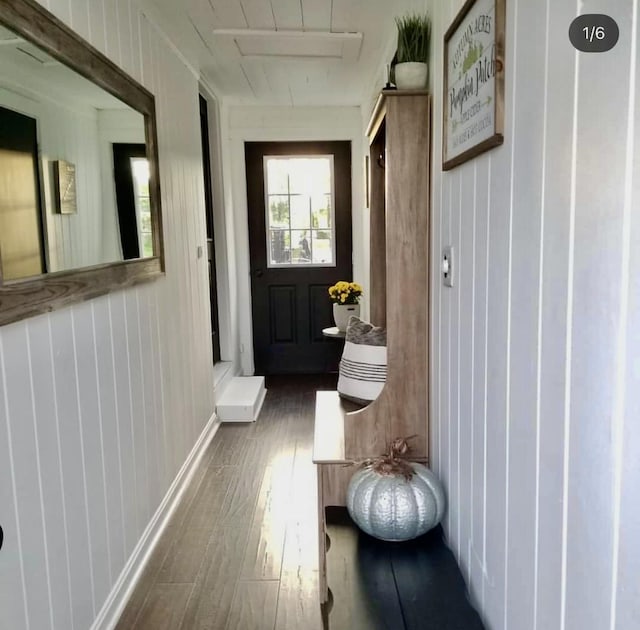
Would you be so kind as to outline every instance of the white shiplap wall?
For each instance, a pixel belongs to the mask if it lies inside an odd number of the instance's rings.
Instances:
[[[0,629],[5,630],[87,630],[93,623],[150,520],[214,411],[206,258],[196,258],[196,248],[205,241],[197,82],[131,0],[49,0],[45,5],[156,95],[167,276],[154,282],[0,328],[0,521],[6,538],[0,556]]]
[[[507,1],[505,144],[447,173],[441,172],[442,106],[442,37],[463,2],[452,3],[430,2],[434,19],[434,138],[432,378],[432,460],[450,496],[445,528],[490,630],[631,630],[640,626],[640,469],[639,462],[640,357],[640,222],[637,210],[640,194],[637,63],[638,0],[615,3],[593,0],[565,3],[531,0]],[[566,36],[572,19],[583,13],[606,13],[615,18],[621,30],[618,45],[607,54],[578,54]],[[456,246],[458,277],[454,290],[442,287],[438,271],[440,251],[447,243]]]

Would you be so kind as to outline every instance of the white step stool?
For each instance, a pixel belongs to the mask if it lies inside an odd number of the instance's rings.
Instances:
[[[257,419],[266,395],[265,381],[264,376],[253,376],[251,377],[233,377],[225,388],[216,408],[218,418],[223,422],[253,422]]]

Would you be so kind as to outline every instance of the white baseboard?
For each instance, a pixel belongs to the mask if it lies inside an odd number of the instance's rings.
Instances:
[[[92,625],[90,630],[113,630],[117,623],[140,577],[145,566],[170,518],[177,507],[187,486],[191,480],[199,462],[207,447],[221,424],[214,412],[186,460],[175,478],[157,510],[147,526],[98,615]]]

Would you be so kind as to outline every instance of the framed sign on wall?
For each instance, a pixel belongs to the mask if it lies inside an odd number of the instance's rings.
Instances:
[[[443,170],[448,170],[503,142],[504,108],[504,53],[505,31],[505,0],[467,0],[444,36]]]
[[[64,160],[58,160],[53,162],[55,182],[55,199],[57,212],[61,214],[75,214],[77,210],[76,183],[76,168],[74,164]]]

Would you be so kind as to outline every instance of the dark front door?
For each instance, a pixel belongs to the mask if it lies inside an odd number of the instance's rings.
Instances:
[[[329,286],[342,279],[352,280],[351,187],[351,151],[349,142],[245,143],[249,221],[254,355],[256,374],[299,373],[320,373],[335,363],[335,354],[340,352],[340,344],[323,337],[322,329],[333,325],[332,310],[327,291]]]

